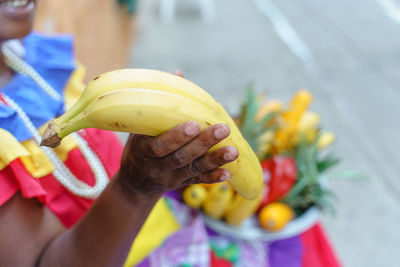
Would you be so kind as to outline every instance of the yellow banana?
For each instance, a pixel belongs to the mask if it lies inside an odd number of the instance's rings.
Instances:
[[[206,108],[201,104],[191,99],[181,96],[166,92],[147,89],[128,88],[111,91],[97,98],[75,117],[61,124],[54,122],[50,124],[43,137],[43,145],[51,145],[73,132],[83,128],[99,128],[107,130],[129,132],[140,134],[155,136],[182,123],[193,120],[200,124],[201,130],[217,123],[226,123],[231,129],[231,135],[212,148],[214,150],[227,145],[233,145],[239,150],[239,158],[235,161],[224,166],[232,173],[231,184],[235,190],[246,198],[253,199],[259,195],[262,189],[262,170],[257,157],[243,137],[236,125],[225,117],[220,115],[217,111]]]
[[[214,111],[218,116],[223,118],[232,125],[236,125],[232,118],[226,111],[214,98],[201,88],[188,80],[173,74],[161,71],[148,69],[120,69],[101,74],[90,81],[77,102],[60,117],[54,120],[54,124],[60,125],[68,121],[76,116],[81,112],[94,100],[102,95],[112,91],[127,88],[137,88],[154,90],[166,92],[186,97],[195,101]]]
[[[167,92],[185,97],[197,102],[214,111],[216,115],[223,118],[232,125],[237,125],[226,111],[213,97],[200,87],[188,80],[173,74],[161,71],[148,69],[134,69],[124,69],[116,70],[101,74],[90,81],[77,102],[61,116],[54,120],[54,124],[60,125],[68,121],[76,116],[81,112],[94,100],[102,95],[112,91],[127,88],[137,88],[154,90]]]
[[[97,76],[89,82],[77,103],[67,110],[65,114],[54,121],[59,124],[66,122],[78,114],[89,104],[98,97],[106,93],[116,90],[126,88],[136,88],[156,90],[168,92],[189,98],[221,113],[222,111],[212,96],[195,84],[183,78],[173,74],[156,70],[144,69],[121,69],[119,70],[111,71]]]
[[[252,200],[250,200],[246,199],[239,195],[236,195],[233,204],[230,206],[225,215],[225,221],[229,224],[237,226],[241,224],[245,219],[253,215],[256,211],[259,206],[263,196],[262,192],[258,197]]]
[[[203,209],[204,213],[211,217],[215,219],[220,219],[231,204],[232,197],[233,195],[233,191],[230,186],[226,183],[220,183],[214,185],[210,190],[208,196],[204,202]]]

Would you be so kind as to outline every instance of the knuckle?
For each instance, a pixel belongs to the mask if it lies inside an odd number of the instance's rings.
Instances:
[[[156,138],[151,142],[149,144],[149,149],[151,154],[158,157],[164,156],[166,152],[165,153],[166,149],[165,145],[160,139]]]
[[[198,176],[198,175],[203,173],[206,170],[195,161],[188,165],[188,166],[187,170],[190,177]]]
[[[175,153],[171,154],[171,160],[174,164],[179,165],[181,165],[185,163],[185,153],[182,151],[176,151]]]

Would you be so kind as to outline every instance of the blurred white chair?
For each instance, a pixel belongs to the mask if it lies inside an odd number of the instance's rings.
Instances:
[[[164,23],[170,23],[174,20],[175,16],[175,12],[176,0],[160,0],[160,13],[159,13],[161,21]],[[212,21],[215,17],[216,13],[214,0],[197,0],[199,4],[199,6],[201,10],[201,16],[203,20],[203,21],[208,23]]]

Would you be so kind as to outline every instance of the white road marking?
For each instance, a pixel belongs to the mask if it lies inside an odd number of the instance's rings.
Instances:
[[[400,24],[400,8],[397,3],[393,0],[377,0],[378,3],[381,4],[384,9],[384,10],[388,17],[389,17],[394,21]]]
[[[296,32],[289,22],[285,16],[273,2],[269,0],[254,0],[255,4],[260,11],[269,19],[278,35],[283,41],[294,55],[298,57],[304,64],[308,69],[312,69],[316,68],[317,64],[314,55],[312,51]]]

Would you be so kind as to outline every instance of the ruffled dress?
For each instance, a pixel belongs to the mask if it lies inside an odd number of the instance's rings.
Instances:
[[[70,227],[78,221],[93,202],[93,200],[79,197],[74,195],[59,183],[52,174],[54,167],[43,151],[33,139],[25,124],[14,109],[9,106],[2,96],[5,94],[16,102],[28,115],[36,128],[40,128],[53,118],[63,113],[64,100],[56,101],[45,93],[30,77],[16,73],[8,84],[1,89],[0,100],[0,205],[4,204],[19,191],[24,198],[35,198],[52,211],[66,227]],[[76,64],[73,57],[71,40],[67,37],[50,38],[31,33],[23,42],[26,52],[25,60],[61,95],[67,94],[70,99],[74,93],[78,94],[81,89],[73,77],[81,71],[75,72]],[[123,148],[117,137],[112,133],[96,129],[87,129],[82,134],[93,151],[98,155],[110,178],[117,172]],[[94,185],[94,175],[90,167],[72,138],[68,138],[55,151],[75,176],[90,185]]]
[[[84,68],[75,62],[72,39],[68,36],[52,37],[34,33],[22,40],[25,50],[24,60],[36,70],[64,99],[57,101],[46,94],[30,77],[16,73],[8,84],[0,89],[0,206],[6,204],[15,194],[20,193],[24,198],[37,200],[52,211],[67,228],[73,226],[84,214],[92,204],[94,200],[76,196],[59,183],[53,175],[54,166],[38,144],[33,139],[26,126],[17,113],[4,99],[4,94],[12,99],[21,107],[31,120],[36,128],[40,129],[53,118],[62,114],[64,105],[71,106],[78,98],[83,89]],[[163,198],[153,210],[133,245],[132,249],[125,266],[131,266],[141,260],[164,240],[167,236],[180,228]],[[79,133],[87,142],[89,146],[98,156],[110,178],[119,170],[123,147],[117,136],[113,133],[97,129],[85,129]],[[60,146],[54,150],[58,156],[77,178],[92,186],[95,181],[94,175],[90,167],[73,138],[67,137],[62,142]],[[166,223],[161,227],[157,227],[161,220]]]

